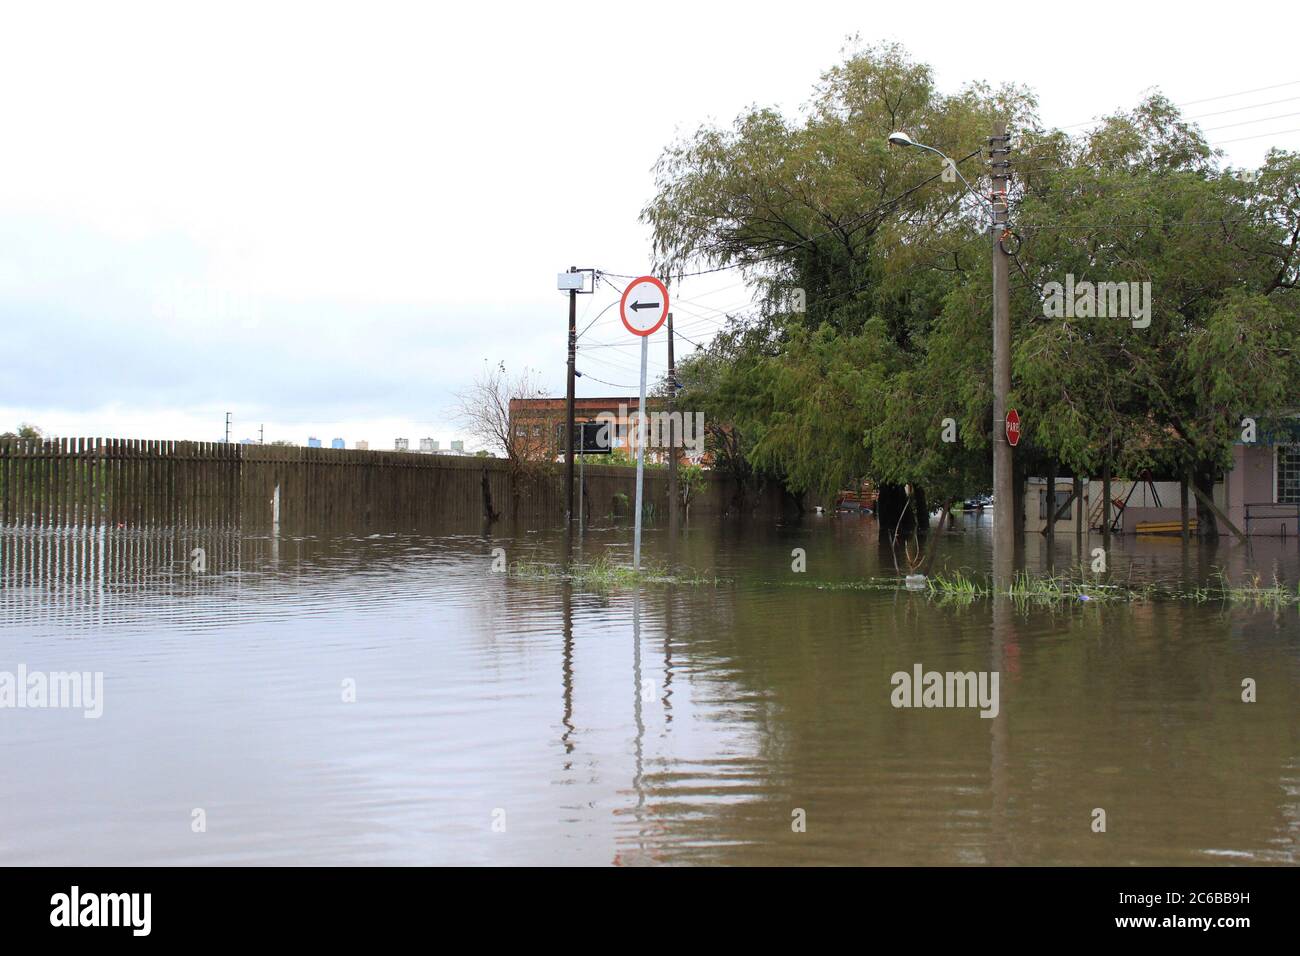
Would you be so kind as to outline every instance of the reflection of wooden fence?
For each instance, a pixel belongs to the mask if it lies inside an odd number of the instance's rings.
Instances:
[[[452,522],[470,527],[484,518],[485,487],[494,511],[506,518],[534,522],[562,518],[564,505],[560,474],[514,485],[505,461],[499,459],[301,447],[95,438],[97,439],[0,440],[0,525],[23,527],[254,527],[271,525],[273,499],[279,490],[279,519],[285,530],[376,527],[419,527]],[[599,466],[587,468],[587,498],[592,514],[608,515],[615,497],[633,494],[634,469]],[[725,512],[731,501],[730,482],[710,474],[707,486],[692,507],[692,515]],[[666,475],[647,470],[647,502],[666,498]],[[779,497],[770,490],[746,507],[779,510]]]

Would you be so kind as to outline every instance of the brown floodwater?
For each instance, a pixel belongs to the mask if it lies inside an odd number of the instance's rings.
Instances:
[[[1292,864],[1300,862],[1300,623],[1297,606],[1171,600],[1023,605],[854,586],[896,574],[870,517],[811,517],[789,524],[695,521],[678,536],[650,527],[643,547],[647,561],[723,576],[727,582],[607,587],[493,572],[494,548],[510,562],[628,561],[631,529],[607,523],[573,539],[556,530],[291,536],[258,531],[6,531],[0,534],[0,673],[103,672],[102,716],[88,720],[78,708],[0,707],[0,864]],[[1280,581],[1295,595],[1300,568],[1297,539],[1185,548],[1178,540],[1112,540],[1108,580],[1189,590],[1216,579]],[[996,717],[972,707],[894,707],[894,674],[921,671],[998,673]],[[941,545],[939,565],[983,574],[988,565],[988,518],[966,517]],[[1078,565],[1101,541],[1060,535],[1050,561],[1043,538],[1030,534],[1023,565],[1034,571]],[[205,548],[206,570],[192,570],[192,549]],[[1242,702],[1245,679],[1256,682],[1256,702]],[[792,571],[794,548],[806,553],[806,571]]]

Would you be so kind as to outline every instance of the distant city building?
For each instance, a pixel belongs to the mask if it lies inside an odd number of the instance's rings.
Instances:
[[[240,445],[250,445],[256,443],[250,438],[245,438],[240,441]]]
[[[340,438],[333,438],[331,441],[331,448],[336,449],[345,449],[345,444],[344,439]]]
[[[409,451],[409,440],[405,438],[395,438],[394,449],[396,451]]]
[[[364,440],[359,440],[355,442],[354,447],[358,450],[369,450],[369,446],[368,441]]]
[[[453,440],[450,444],[451,450],[454,454],[464,454],[464,440]]]
[[[308,437],[308,447],[314,448],[318,448],[322,447],[321,439],[314,437]]]
[[[420,451],[423,453],[437,453],[440,449],[440,441],[429,438],[422,438],[420,441]]]

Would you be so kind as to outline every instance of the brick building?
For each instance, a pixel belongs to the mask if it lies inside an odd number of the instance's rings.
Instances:
[[[551,458],[562,457],[566,449],[564,430],[566,418],[566,398],[511,399],[509,405],[511,437],[525,449],[525,456],[531,458]],[[615,396],[613,397],[575,398],[574,411],[575,423],[606,421],[612,425],[612,445],[615,450],[635,456],[637,440],[635,418],[639,405],[638,396]],[[647,461],[666,461],[666,453],[648,441]],[[665,399],[647,396],[646,408],[648,413],[665,410]]]

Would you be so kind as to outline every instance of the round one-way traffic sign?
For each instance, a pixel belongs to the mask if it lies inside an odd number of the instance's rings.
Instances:
[[[666,287],[660,280],[652,276],[642,276],[629,283],[622,296],[620,307],[621,320],[628,330],[637,336],[648,336],[658,330],[665,320],[668,312],[669,299]]]

